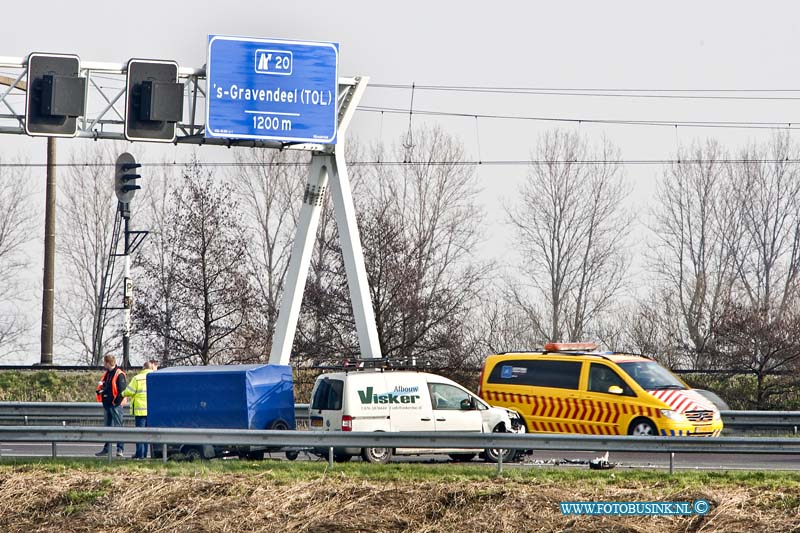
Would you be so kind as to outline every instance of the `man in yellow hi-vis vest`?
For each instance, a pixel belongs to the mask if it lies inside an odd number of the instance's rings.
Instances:
[[[133,377],[127,387],[122,393],[124,397],[130,398],[130,412],[135,416],[135,427],[147,427],[147,392],[146,375],[153,371],[153,367],[152,362],[148,361],[143,364],[143,371]],[[147,459],[148,446],[147,443],[136,443],[136,452],[132,459]]]

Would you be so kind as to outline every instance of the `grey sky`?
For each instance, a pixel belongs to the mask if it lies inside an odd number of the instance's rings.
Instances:
[[[132,57],[173,59],[186,66],[201,66],[205,61],[205,46],[208,33],[340,42],[341,75],[368,75],[377,83],[586,88],[699,89],[800,89],[796,55],[798,7],[793,2],[605,2],[341,1],[272,2],[268,1],[142,1],[134,2],[72,1],[8,2],[3,5],[3,29],[0,33],[0,56],[24,56],[33,51],[75,53],[84,60],[122,62]],[[485,114],[512,114],[589,119],[722,120],[800,122],[797,101],[696,100],[458,94],[416,92],[414,108]],[[592,141],[605,136],[620,147],[626,160],[673,157],[677,144],[713,136],[730,148],[770,136],[771,131],[640,127],[615,125],[565,124],[563,128],[579,128]],[[477,157],[477,137],[482,159],[526,159],[538,133],[555,126],[551,123],[479,119],[461,118],[427,119],[462,138],[470,157]],[[501,222],[503,201],[512,198],[525,167],[478,169],[488,221],[485,253],[503,256],[510,248]],[[352,131],[364,142],[392,142],[407,128],[408,116],[358,113]],[[632,202],[644,221],[660,166],[632,166],[625,169],[634,186]],[[7,157],[23,152],[32,162],[44,159],[44,140],[0,135],[0,155]],[[363,104],[408,108],[410,91],[373,88],[368,91]],[[32,289],[31,303],[36,310],[28,363],[38,358],[38,294]],[[198,154],[206,161],[229,159],[225,148],[203,147]],[[168,152],[183,161],[194,148],[147,148],[148,153]],[[31,244],[32,270],[41,271],[41,244]],[[59,142],[61,159],[87,140]],[[43,188],[44,170],[31,172],[39,190]]]

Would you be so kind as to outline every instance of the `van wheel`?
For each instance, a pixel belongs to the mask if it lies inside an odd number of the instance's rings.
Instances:
[[[475,458],[477,454],[473,453],[457,453],[453,454],[449,454],[449,457],[455,462],[470,462]]]
[[[299,452],[295,451],[286,451],[285,454],[286,459],[290,461],[294,461],[298,458],[299,454]]]
[[[501,454],[503,463],[509,463],[514,462],[518,459],[519,451],[510,449],[490,449],[488,448],[484,450],[484,458],[486,462],[495,463],[499,462]],[[493,433],[506,433],[505,429],[502,425],[498,425],[493,429]]]
[[[656,436],[658,435],[656,426],[648,419],[638,418],[631,423],[628,430],[628,434],[634,436]]]
[[[387,464],[391,459],[393,454],[391,448],[364,448],[360,454],[364,461],[375,464]]]

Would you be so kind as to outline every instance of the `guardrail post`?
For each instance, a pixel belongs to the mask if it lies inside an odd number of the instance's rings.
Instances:
[[[669,473],[671,476],[674,472],[674,452],[670,452],[669,455]]]
[[[497,467],[497,475],[500,476],[502,475],[503,467],[503,458],[504,450],[499,450],[498,456]]]
[[[162,446],[162,460],[165,464],[166,463],[168,459],[167,445],[165,442]]]
[[[329,447],[328,453],[328,457],[329,467],[333,469],[334,463],[334,449],[333,447]]]
[[[54,460],[57,456],[57,445],[56,441],[54,441],[51,443],[52,449],[52,458],[54,458]]]
[[[113,459],[113,451],[115,448],[115,444],[113,443],[109,443],[108,452],[108,460],[110,463]]]

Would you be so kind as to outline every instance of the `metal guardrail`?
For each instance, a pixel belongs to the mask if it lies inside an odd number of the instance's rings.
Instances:
[[[170,444],[236,446],[260,446],[276,448],[330,449],[329,458],[332,465],[334,448],[343,447],[371,448],[495,449],[582,451],[600,452],[604,451],[625,452],[670,453],[670,472],[673,472],[674,453],[749,454],[777,454],[800,455],[800,438],[709,438],[609,436],[443,432],[313,432],[257,430],[159,428],[103,428],[47,426],[0,426],[0,442],[39,442],[52,443],[54,458],[56,454],[56,443],[73,442],[94,443],[117,442],[145,442],[164,445]],[[167,446],[162,446],[163,460],[167,459]],[[502,454],[498,454],[501,459],[497,470],[502,471]],[[109,460],[113,448],[109,447]]]
[[[45,423],[60,424],[73,421],[81,423],[95,422],[102,425],[103,413],[100,403],[92,402],[0,402],[0,423],[4,425]],[[737,429],[769,428],[774,429],[785,428],[796,431],[800,426],[800,411],[722,411],[721,413],[726,429]],[[295,415],[299,426],[305,426],[304,422],[309,418],[309,404],[295,404]],[[131,421],[132,417],[125,407],[125,417]]]
[[[751,428],[755,427],[772,428],[794,428],[794,432],[797,433],[797,428],[800,427],[800,411],[721,411],[721,415],[726,428]]]
[[[66,425],[78,424],[85,425],[92,423],[96,425],[102,425],[104,418],[104,414],[101,404],[94,402],[0,402],[0,425],[41,425],[45,424]],[[295,416],[302,427],[309,417],[309,404],[295,404]],[[133,425],[133,417],[126,405],[123,409],[126,424]]]

